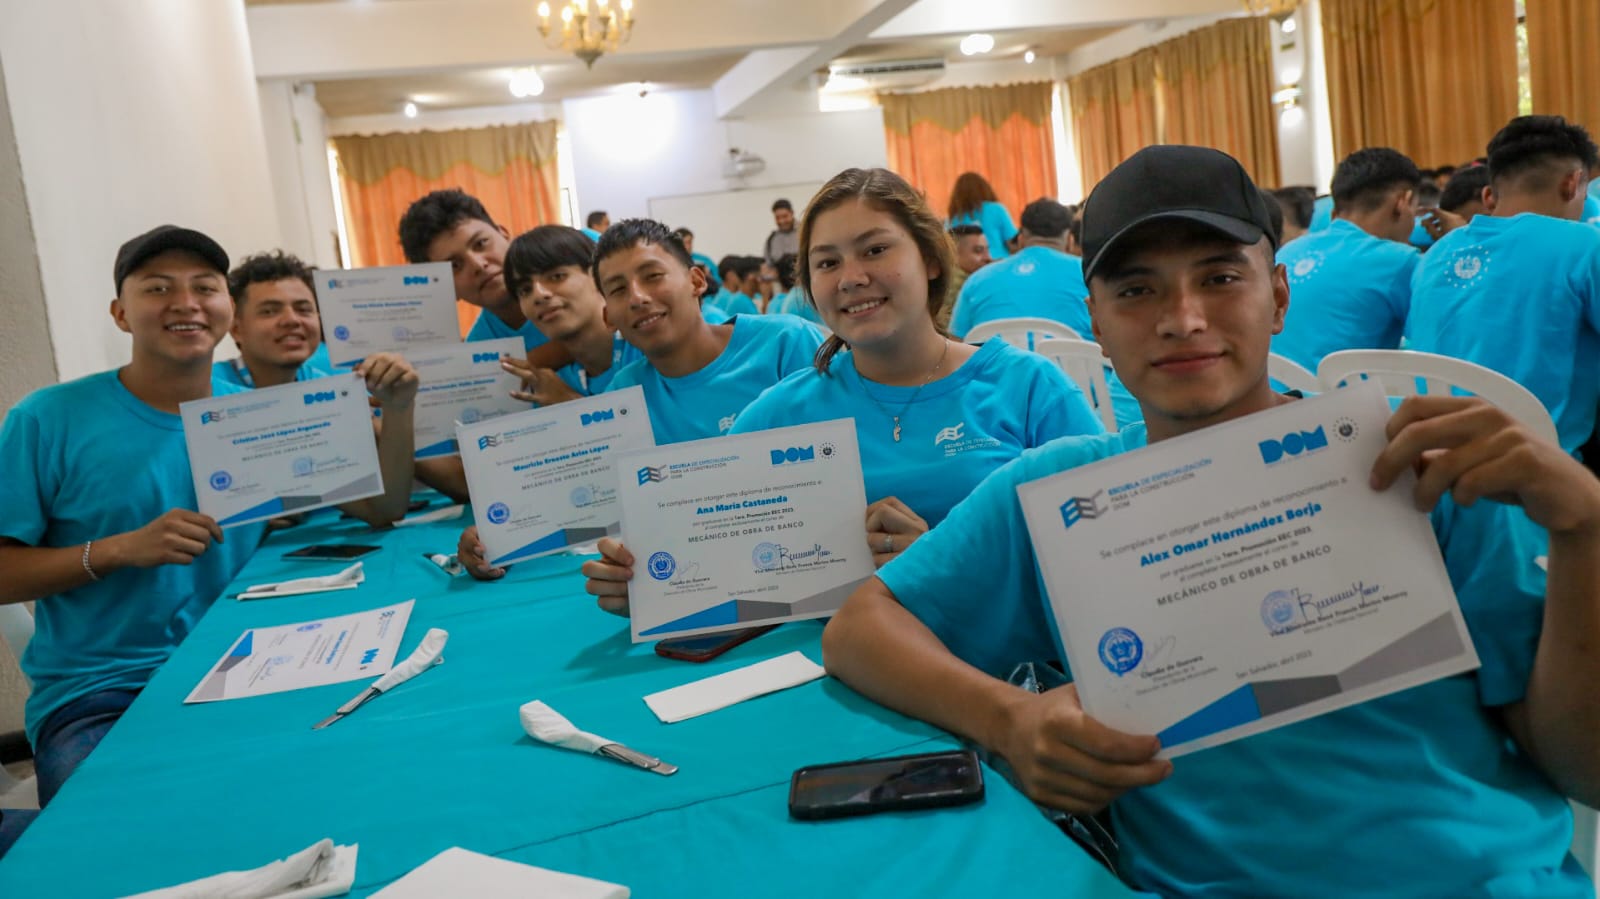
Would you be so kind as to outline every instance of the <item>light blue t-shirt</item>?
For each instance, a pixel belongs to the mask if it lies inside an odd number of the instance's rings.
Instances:
[[[987,475],[1025,450],[1061,436],[1103,433],[1104,428],[1077,386],[1047,359],[992,338],[952,374],[919,388],[889,386],[867,381],[856,371],[852,352],[836,354],[826,374],[811,368],[791,375],[762,394],[738,416],[731,433],[742,433],[853,417],[869,503],[893,495],[934,526]],[[901,440],[894,440],[894,416],[900,416]]]
[[[585,227],[580,229],[582,233],[597,243],[598,243],[602,236],[602,233],[589,227]]]
[[[1422,255],[1414,247],[1373,236],[1346,219],[1335,219],[1327,228],[1292,241],[1279,250],[1276,259],[1286,267],[1290,290],[1290,301],[1283,331],[1272,338],[1271,349],[1315,373],[1323,356],[1343,349],[1398,349],[1410,302],[1411,278]]]
[[[569,386],[584,396],[589,396],[605,392],[615,376],[622,368],[633,361],[643,359],[643,354],[614,331],[611,364],[605,371],[592,375],[588,374],[580,363],[575,361],[557,370],[556,374]]]
[[[153,409],[130,393],[112,370],[37,390],[10,409],[0,430],[0,534],[34,547],[76,547],[141,528],[173,508],[198,508],[180,416]],[[223,544],[212,545],[191,564],[119,569],[102,574],[102,580],[40,599],[35,606],[35,633],[20,662],[33,687],[24,711],[28,738],[35,742],[44,719],[67,703],[95,691],[141,689],[249,559],[265,535],[264,523],[227,528]],[[214,383],[217,396],[244,390]]]
[[[976,325],[995,320],[1024,317],[1049,319],[1071,327],[1082,339],[1093,339],[1090,317],[1085,301],[1088,295],[1081,258],[1047,247],[1029,245],[1006,259],[989,264],[972,273],[962,286],[950,323],[951,334],[962,338]]]
[[[1111,806],[1125,875],[1134,886],[1168,896],[1417,897],[1589,897],[1593,889],[1568,853],[1573,822],[1566,801],[1520,750],[1488,709],[1523,700],[1542,625],[1545,576],[1533,560],[1547,551],[1547,536],[1515,508],[1486,501],[1461,509],[1445,498],[1431,520],[1483,668],[1176,759],[1166,782],[1126,793]],[[1018,485],[1143,446],[1146,434],[1142,424],[1108,436],[1058,439],[997,471],[944,521],[877,573],[891,592],[959,657],[998,678],[1022,661],[1064,658],[1016,492]],[[1083,588],[1115,591],[1115,584],[1085,584]]]
[[[816,308],[806,299],[804,288],[797,284],[792,289],[773,302],[769,307],[769,313],[778,313],[792,315],[820,326],[824,324]]]
[[[512,329],[494,313],[483,309],[465,339],[469,342],[514,337],[520,337],[524,340],[525,353],[545,344],[549,339],[539,331],[531,320],[527,321],[519,329]]]
[[[638,384],[643,387],[656,444],[661,445],[719,436],[731,428],[738,414],[755,398],[788,375],[810,366],[823,340],[820,332],[808,323],[790,316],[742,316],[731,319],[733,331],[721,355],[699,371],[677,378],[663,376],[643,358],[624,366],[611,380],[610,391]]]
[[[1018,233],[1009,213],[1003,205],[994,201],[988,201],[983,203],[976,212],[969,212],[952,218],[948,223],[948,227],[955,227],[961,225],[976,224],[982,228],[989,246],[989,252],[992,259],[999,260],[1011,255],[1006,243]]]
[[[728,322],[731,317],[724,311],[708,299],[701,304],[702,319],[711,324],[720,324]]]
[[[690,255],[692,263],[705,266],[707,271],[711,286],[717,290],[721,290],[721,279],[715,262],[709,257],[700,253],[694,253]]]
[[[1584,223],[1592,225],[1600,225],[1600,198],[1595,191],[1595,182],[1591,181],[1590,187],[1581,214],[1581,219]]]
[[[759,315],[760,311],[752,298],[744,293],[733,293],[723,292],[718,307],[731,318],[741,315],[748,315],[752,316]]]
[[[213,363],[213,383],[221,382],[243,389],[254,389],[256,385],[253,376],[241,358]],[[328,356],[326,344],[320,344],[311,356],[297,369],[294,380],[298,382],[328,376],[334,373],[334,368]]]
[[[1573,453],[1594,433],[1600,394],[1600,230],[1582,223],[1527,213],[1504,218],[1481,215],[1442,238],[1424,258],[1413,278],[1411,311],[1404,330],[1411,349],[1466,359],[1506,375],[1534,393],[1552,413],[1563,449]]]
[[[1317,197],[1314,201],[1312,218],[1308,226],[1308,233],[1321,231],[1326,229],[1332,222],[1333,198],[1329,195]]]

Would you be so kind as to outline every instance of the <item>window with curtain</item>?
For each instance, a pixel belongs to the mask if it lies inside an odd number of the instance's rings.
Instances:
[[[1339,159],[1363,147],[1385,146],[1400,150],[1422,167],[1456,164],[1481,156],[1491,136],[1517,113],[1516,13],[1514,0],[1323,0],[1321,7],[1335,154]],[[1573,5],[1592,5],[1593,0],[1574,0]]]
[[[436,132],[428,131],[334,138],[352,264],[357,267],[404,264],[405,260],[398,237],[398,222],[412,202],[431,191],[457,187],[478,198],[491,216],[514,236],[537,225],[560,221],[555,121]],[[465,332],[476,317],[478,310],[460,303],[458,310]]]
[[[924,193],[935,211],[945,211],[955,179],[967,170],[979,173],[989,181],[1002,205],[1016,218],[1026,204],[1042,196],[1055,197],[1057,190],[1051,122],[1052,84],[1045,82],[989,87],[943,89],[914,94],[881,95],[887,141],[889,166]]]
[[[1086,192],[1116,165],[1144,146],[1160,143],[1211,146],[1233,155],[1260,185],[1278,185],[1281,176],[1275,110],[1271,100],[1273,82],[1270,21],[1261,17],[1230,19],[1188,33],[1067,79],[1075,139]]]
[[[1593,134],[1600,133],[1600,54],[1600,3],[1595,0],[1530,0],[1526,6],[1526,23],[1533,109],[1534,113],[1562,115],[1586,128]]]

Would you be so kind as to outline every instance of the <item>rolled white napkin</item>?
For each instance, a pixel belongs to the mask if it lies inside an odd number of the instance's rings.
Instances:
[[[566,718],[542,701],[532,701],[521,706],[519,713],[523,728],[530,737],[541,742],[588,753],[595,753],[603,746],[617,742],[580,730]]]
[[[358,561],[335,574],[291,579],[274,583],[254,585],[247,588],[237,596],[240,600],[295,595],[354,588],[364,581],[363,563]]]
[[[254,870],[227,872],[191,882],[127,897],[127,899],[322,899],[346,894],[351,890],[355,876],[358,845],[336,846],[331,839],[324,839],[304,850]]]

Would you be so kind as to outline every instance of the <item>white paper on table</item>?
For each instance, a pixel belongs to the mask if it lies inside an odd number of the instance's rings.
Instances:
[[[673,723],[701,715],[770,693],[800,685],[825,676],[826,670],[797,650],[783,655],[646,696],[644,701],[663,723]]]
[[[1115,730],[1159,735],[1165,758],[1185,754],[1473,669],[1479,665],[1427,515],[1412,506],[1413,477],[1408,471],[1384,493],[1367,486],[1371,465],[1383,447],[1390,408],[1376,382],[1363,382],[1022,485],[1017,489],[1061,637],[1085,711]]]
[[[630,589],[630,618],[633,642],[709,633],[831,615],[875,569],[865,538],[865,492],[853,418],[676,444],[624,454],[617,460],[623,539],[639,562]]]
[[[391,669],[415,600],[354,614],[245,631],[184,701],[194,703],[242,698],[382,676]]]
[[[400,879],[372,895],[372,899],[437,899],[441,897],[469,895],[475,899],[629,899],[630,891],[627,887],[501,859],[454,847],[435,856]]]
[[[438,262],[347,270],[316,270],[315,275],[318,303],[330,361],[337,366],[353,365],[371,354],[460,340],[457,299],[449,262]]]
[[[347,894],[353,888],[359,845],[335,845],[331,839],[325,839],[288,857],[251,870],[226,872],[183,884],[130,896],[126,899],[267,899],[323,899]]]
[[[491,565],[498,566],[555,553],[620,532],[616,460],[622,452],[656,445],[642,389],[635,386],[457,428],[457,436],[479,536]]]
[[[383,486],[364,379],[354,374],[340,374],[305,382],[297,382],[181,403],[180,410],[199,511],[215,519],[223,528],[336,505],[382,494]]]
[[[453,455],[458,453],[455,431],[457,423],[470,424],[530,409],[530,403],[510,397],[510,392],[520,389],[521,379],[501,368],[501,359],[511,357],[521,360],[525,354],[523,338],[512,337],[467,343],[458,342],[407,349],[405,356],[419,375],[420,383],[414,411],[415,457],[419,459]]]

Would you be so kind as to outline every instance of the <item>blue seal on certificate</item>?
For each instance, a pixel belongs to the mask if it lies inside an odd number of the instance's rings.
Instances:
[[[394,340],[404,343],[411,339],[411,332],[407,327],[401,326],[397,326],[393,328],[392,333]]]
[[[1130,629],[1118,627],[1107,631],[1100,640],[1098,650],[1101,661],[1112,672],[1120,677],[1135,669],[1142,660],[1143,652],[1142,639]]]
[[[660,550],[649,557],[647,565],[648,572],[653,579],[660,580],[667,580],[676,572],[676,564],[672,554]]]
[[[1277,590],[1268,594],[1262,602],[1261,611],[1262,620],[1270,634],[1282,633],[1292,628],[1298,616],[1297,590]]]
[[[208,482],[212,489],[219,492],[225,491],[231,486],[232,482],[231,474],[224,470],[220,470],[213,473],[210,477]]]
[[[474,424],[481,420],[482,416],[480,411],[472,407],[467,407],[462,409],[459,419],[460,423],[465,424]]]
[[[575,508],[582,508],[590,505],[593,501],[593,489],[588,486],[580,486],[572,489],[569,495],[570,504]]]
[[[298,457],[291,464],[292,473],[297,476],[308,476],[314,473],[315,467],[315,463],[313,459],[309,457]]]
[[[781,558],[782,547],[769,542],[762,542],[757,545],[752,553],[752,562],[757,571],[771,570],[777,567]]]
[[[505,503],[497,502],[488,507],[486,514],[487,519],[494,524],[502,524],[509,520],[510,514],[510,509]]]
[[[350,336],[350,332],[349,328],[343,325],[339,325],[334,328],[333,335],[338,341],[347,341]]]

